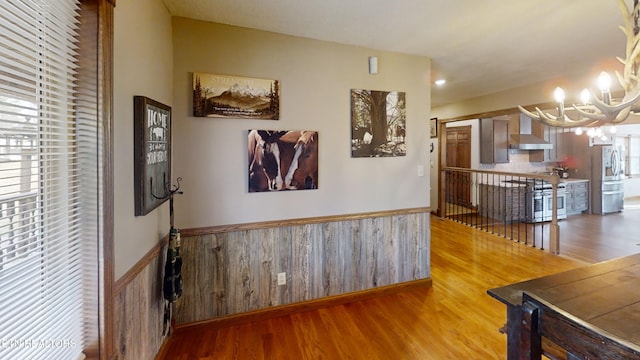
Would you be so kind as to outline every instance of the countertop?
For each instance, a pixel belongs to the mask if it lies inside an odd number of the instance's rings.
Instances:
[[[589,179],[570,178],[569,178],[562,178],[564,179],[560,179],[560,183],[578,182],[582,182],[589,181]]]

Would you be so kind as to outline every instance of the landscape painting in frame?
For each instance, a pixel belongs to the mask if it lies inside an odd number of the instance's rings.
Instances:
[[[277,130],[254,130],[248,130],[248,186],[249,192],[261,192],[318,189],[318,131],[296,130],[283,131]]]
[[[406,155],[406,112],[405,101],[406,97],[404,92],[351,89],[351,128],[352,134],[351,139],[352,157],[393,157]]]
[[[273,80],[235,76],[201,73],[193,72],[193,117],[213,117],[279,120],[280,85],[278,80]]]

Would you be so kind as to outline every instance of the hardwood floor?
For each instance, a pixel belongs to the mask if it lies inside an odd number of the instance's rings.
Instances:
[[[559,222],[560,228],[560,255],[590,263],[599,262],[640,252],[640,207],[626,208],[623,212],[609,214],[605,216],[597,215],[584,215],[572,216],[565,220]]]
[[[505,324],[505,306],[485,294],[487,289],[578,267],[587,262],[595,262],[640,251],[640,246],[635,245],[640,228],[640,210],[605,216],[587,216],[573,217],[561,223],[561,257],[446,220],[432,217],[431,277],[433,281],[433,288],[413,290],[348,304],[303,312],[248,324],[218,328],[204,325],[176,330],[168,344],[164,359],[439,359],[506,359],[506,337],[497,330]],[[579,261],[568,257],[575,256]]]

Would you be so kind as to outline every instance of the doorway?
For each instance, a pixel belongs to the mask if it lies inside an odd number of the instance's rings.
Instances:
[[[446,127],[445,136],[445,166],[471,169],[471,125],[466,126],[454,127]],[[471,201],[471,178],[470,173],[462,173],[456,172],[453,179],[447,179],[447,184],[450,188],[445,193],[447,203],[468,208],[472,206]]]

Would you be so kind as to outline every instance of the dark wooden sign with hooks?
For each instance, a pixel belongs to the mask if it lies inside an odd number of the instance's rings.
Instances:
[[[171,108],[156,101],[143,96],[134,96],[134,144],[135,216],[145,215],[166,201],[169,197],[167,191],[170,187],[171,173]]]

